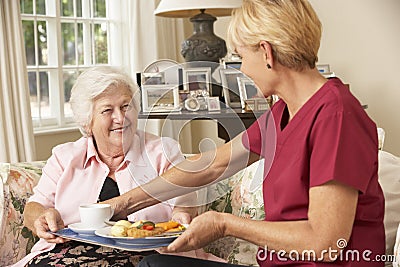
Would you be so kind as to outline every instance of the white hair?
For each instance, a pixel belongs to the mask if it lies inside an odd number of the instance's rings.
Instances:
[[[70,102],[75,121],[76,121],[82,134],[87,137],[89,135],[88,128],[91,124],[93,112],[93,107],[94,99],[111,86],[118,86],[125,85],[131,92],[132,100],[132,104],[135,109],[139,111],[139,92],[138,87],[129,76],[119,68],[108,66],[100,66],[98,67],[94,67],[87,70],[80,74],[71,90]]]

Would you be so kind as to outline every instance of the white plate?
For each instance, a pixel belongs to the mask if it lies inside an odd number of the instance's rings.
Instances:
[[[91,229],[84,226],[79,222],[80,223],[75,223],[68,225],[68,228],[77,233],[80,235],[91,235],[91,236],[95,235],[95,231],[98,229]]]
[[[119,244],[135,246],[140,245],[147,245],[166,244],[171,242],[177,238],[182,232],[171,233],[169,232],[165,234],[167,235],[161,236],[153,236],[141,238],[125,237],[116,237],[111,235],[111,227],[104,227],[106,228],[99,229],[95,231],[95,235],[108,238],[113,240],[117,243]]]

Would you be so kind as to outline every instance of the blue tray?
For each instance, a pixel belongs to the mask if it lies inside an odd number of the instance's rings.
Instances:
[[[168,246],[173,240],[169,240],[169,242],[153,244],[142,244],[138,245],[126,244],[121,244],[110,238],[103,237],[95,235],[81,235],[67,228],[65,228],[53,233],[54,234],[60,236],[64,238],[83,242],[91,244],[99,245],[114,248],[125,250],[134,251],[149,251],[154,249]]]

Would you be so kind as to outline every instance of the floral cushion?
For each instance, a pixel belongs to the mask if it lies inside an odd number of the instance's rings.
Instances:
[[[263,220],[265,216],[262,191],[263,171],[263,160],[255,163],[243,170],[237,173],[230,178],[208,187],[207,195],[209,204],[207,206],[206,210],[214,210],[222,212],[231,213],[238,216],[255,220]],[[258,246],[237,238],[227,237],[216,241],[206,247],[206,251],[225,259],[227,259],[229,263],[252,266],[259,266],[255,258],[258,248]]]
[[[31,249],[34,243],[39,240],[34,236],[30,230],[23,226],[23,210],[27,200],[32,193],[32,189],[37,183],[41,175],[41,172],[44,162],[33,162],[31,163],[20,163],[16,164],[0,163],[0,175],[2,179],[0,191],[0,236],[2,236],[0,243],[0,266],[6,266],[16,262],[27,254]]]

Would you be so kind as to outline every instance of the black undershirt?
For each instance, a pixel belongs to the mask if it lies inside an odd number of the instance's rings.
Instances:
[[[101,202],[115,197],[120,196],[120,194],[117,183],[111,178],[110,177],[106,177],[105,181],[101,190],[98,200]]]

